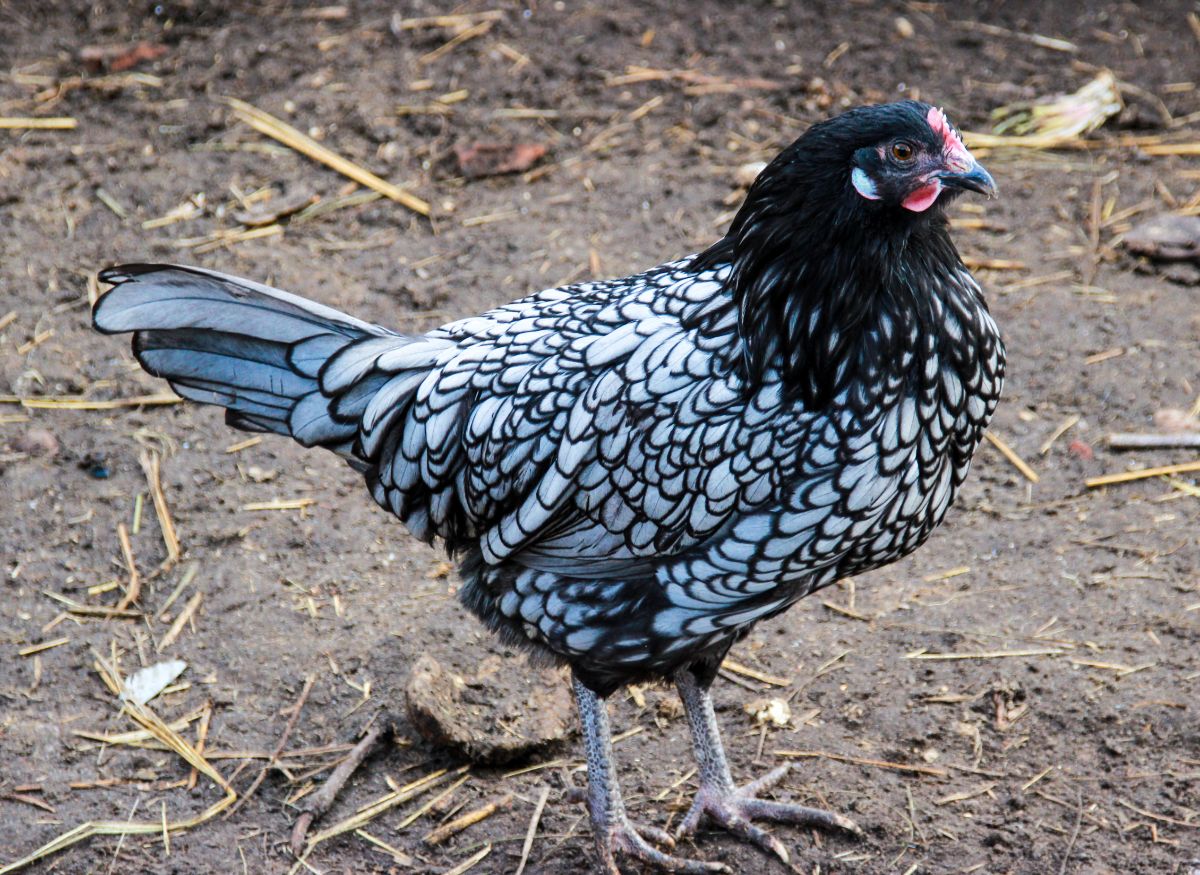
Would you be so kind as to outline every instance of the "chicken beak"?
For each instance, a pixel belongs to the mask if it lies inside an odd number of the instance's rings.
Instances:
[[[937,177],[945,187],[974,191],[985,195],[989,198],[998,197],[998,187],[989,173],[974,159],[970,159],[970,165],[965,169],[946,170],[938,173]]]

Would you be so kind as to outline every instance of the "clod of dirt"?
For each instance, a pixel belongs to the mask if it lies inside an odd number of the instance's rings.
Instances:
[[[1164,214],[1152,218],[1134,228],[1125,235],[1124,245],[1132,253],[1145,256],[1158,261],[1200,261],[1200,216],[1184,216],[1172,214]]]
[[[536,143],[524,143],[508,144],[478,142],[455,144],[454,153],[459,173],[466,178],[476,178],[522,172],[529,169],[547,153],[547,146]]]
[[[791,719],[791,710],[787,701],[779,698],[759,698],[743,705],[744,711],[751,716],[757,725],[769,724],[778,727],[787,727]]]
[[[449,749],[475,762],[489,764],[504,764],[548,749],[566,738],[574,724],[573,708],[567,685],[557,671],[551,669],[533,670],[501,662],[497,656],[486,659],[474,677],[464,678],[444,668],[432,656],[424,655],[414,665],[405,689],[405,703],[409,720],[422,736],[432,743]]]
[[[14,450],[33,456],[44,456],[49,458],[57,455],[59,451],[59,443],[55,435],[48,430],[41,428],[31,428],[14,441]]]

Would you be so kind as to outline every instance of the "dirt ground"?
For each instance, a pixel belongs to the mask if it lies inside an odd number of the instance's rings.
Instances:
[[[784,686],[733,673],[714,690],[736,777],[744,781],[804,750],[778,796],[842,809],[866,829],[862,840],[777,827],[799,873],[1200,873],[1200,502],[1195,472],[1088,490],[1087,476],[1196,459],[1194,449],[1116,454],[1103,441],[1110,431],[1153,431],[1156,411],[1191,408],[1200,394],[1197,289],[1141,267],[1110,245],[1129,219],[1198,200],[1198,159],[1150,156],[1116,141],[1127,134],[1185,134],[1200,127],[1200,37],[1187,24],[1198,3],[879,3],[504,4],[490,27],[392,26],[402,20],[498,7],[354,0],[341,8],[202,0],[30,4],[0,0],[0,116],[73,116],[75,130],[0,131],[0,428],[0,486],[9,507],[0,530],[0,868],[87,820],[157,822],[200,814],[222,793],[171,752],[81,737],[136,729],[92,668],[97,653],[129,671],[171,656],[189,663],[179,687],[150,705],[193,743],[203,731],[210,761],[244,794],[278,746],[307,677],[315,679],[279,762],[244,806],[184,832],[89,839],[28,867],[29,873],[444,872],[492,847],[471,872],[515,872],[538,797],[549,792],[525,872],[553,875],[588,871],[592,849],[582,808],[560,798],[585,778],[577,739],[511,767],[478,769],[440,805],[402,826],[431,793],[385,813],[362,828],[397,855],[352,832],[320,844],[299,870],[285,845],[301,798],[370,722],[394,719],[397,738],[358,773],[323,822],[330,825],[408,780],[462,763],[421,739],[406,721],[400,690],[421,653],[466,674],[496,654],[519,702],[529,668],[495,643],[458,605],[445,561],[372,504],[356,476],[337,459],[271,438],[243,448],[215,410],[181,405],[80,409],[21,407],[20,397],[120,399],[163,391],[134,365],[124,342],[89,330],[88,281],[98,267],[123,260],[175,260],[261,279],[399,329],[416,331],[570,279],[630,273],[707,245],[732,215],[738,166],[768,157],[812,122],[845,106],[915,95],[942,104],[960,126],[983,130],[996,104],[1082,86],[1102,66],[1127,84],[1127,110],[1101,133],[1109,148],[987,155],[1004,197],[954,209],[962,252],[1004,268],[977,271],[1008,341],[1011,376],[993,430],[1041,475],[1034,484],[988,444],[947,523],[916,556],[822,594],[757,629],[731,656]],[[612,702],[622,779],[635,818],[677,822],[695,786],[686,730],[667,690],[648,689]],[[235,120],[225,95],[267,110],[433,204],[429,221],[388,200],[353,203],[234,243],[242,202],[347,195],[346,180]],[[543,143],[550,153],[531,173],[463,181],[452,163],[454,145],[479,141]],[[727,862],[737,873],[790,869],[721,833],[706,832],[679,852]],[[129,577],[116,531],[140,519],[129,543],[143,582],[130,619],[64,613],[64,604],[115,606]],[[184,556],[171,567],[139,456],[161,453],[162,483]],[[420,841],[438,822],[510,792],[512,804],[435,848]],[[765,697],[789,700],[791,722],[760,728],[744,707]],[[110,55],[87,67],[82,49],[144,41],[165,51]],[[254,503],[303,500],[303,509],[254,511]],[[1029,33],[1069,40],[1074,49],[1030,42]],[[186,604],[195,613],[158,652]]]

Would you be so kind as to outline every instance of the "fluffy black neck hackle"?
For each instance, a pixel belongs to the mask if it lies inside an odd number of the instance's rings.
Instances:
[[[916,320],[932,330],[935,308],[918,279],[929,272],[948,276],[962,263],[948,233],[944,209],[949,192],[924,213],[914,213],[897,205],[867,200],[855,192],[850,182],[854,152],[887,137],[896,122],[886,111],[895,110],[904,124],[923,117],[926,106],[913,102],[885,107],[867,107],[815,126],[762,171],[724,238],[696,257],[696,268],[731,264],[728,282],[736,308],[743,347],[740,365],[748,386],[760,385],[774,370],[788,392],[811,408],[824,407],[859,369],[897,358],[913,335],[906,329]],[[883,323],[868,345],[861,340]]]

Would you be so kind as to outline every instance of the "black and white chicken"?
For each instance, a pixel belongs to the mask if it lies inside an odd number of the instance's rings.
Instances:
[[[903,557],[926,539],[949,508],[1001,393],[1005,350],[981,293],[951,241],[943,206],[964,189],[994,196],[996,187],[938,108],[913,101],[855,109],[812,127],[761,172],[725,237],[701,252],[629,277],[552,289],[418,336],[402,335],[264,285],[196,268],[138,264],[106,270],[100,278],[115,285],[96,305],[93,324],[104,333],[131,332],[137,361],[188,399],[226,407],[228,424],[332,449],[365,475],[375,500],[426,542],[439,538],[461,562],[463,601],[491,630],[570,665],[587,748],[588,803],[601,865],[615,874],[617,852],[686,873],[722,871],[722,864],[682,860],[647,843],[673,844],[662,830],[632,827],[626,816],[612,758],[605,698],[629,682],[672,679],[687,712],[699,769],[700,788],[679,832],[690,834],[706,819],[787,859],[783,844],[751,822],[762,819],[858,831],[853,822],[837,814],[756,797],[783,775],[779,769],[739,790],[726,761],[708,690],[728,649],[753,626],[823,586]]]

